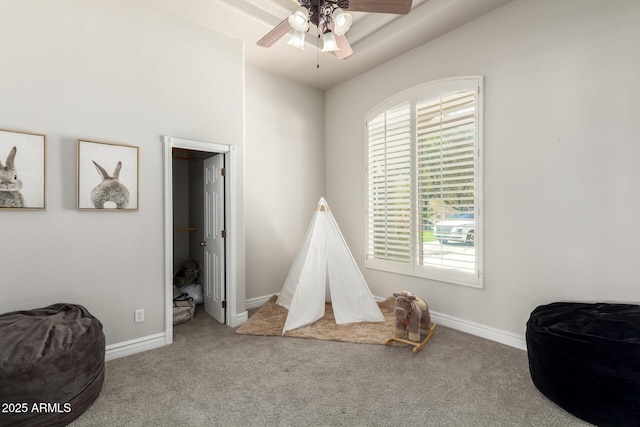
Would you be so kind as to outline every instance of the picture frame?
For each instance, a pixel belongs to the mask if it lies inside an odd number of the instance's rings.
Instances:
[[[35,133],[4,129],[0,129],[0,210],[24,209],[29,210],[46,210],[46,135]]]
[[[77,209],[85,211],[137,211],[139,207],[139,147],[130,145],[93,141],[82,139],[77,139]]]

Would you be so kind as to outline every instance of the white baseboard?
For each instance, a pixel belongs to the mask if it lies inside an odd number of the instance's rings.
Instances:
[[[158,348],[172,343],[172,339],[168,338],[174,334],[165,332],[138,338],[123,342],[107,345],[105,353],[105,360],[111,360]],[[245,323],[248,318],[248,311],[243,312],[231,316],[230,323],[230,327],[238,327]]]
[[[447,327],[503,344],[523,350],[526,350],[526,342],[524,336],[497,329],[463,319],[432,311],[430,311],[432,321],[443,326]]]
[[[249,312],[245,311],[241,313],[232,314],[229,319],[230,323],[229,327],[238,327],[244,324],[248,319],[248,313]]]
[[[270,294],[272,295],[268,295],[260,297],[248,299],[246,301],[245,306],[247,310],[258,308],[262,307],[273,295],[278,295],[276,294]]]
[[[524,336],[501,330],[453,316],[431,311],[432,320],[440,325],[523,350],[526,350],[526,342]],[[172,342],[167,342],[167,338],[165,332],[156,334],[106,346],[105,360],[110,360],[157,348],[170,344]],[[246,310],[258,308],[265,304],[274,295],[268,295],[260,297],[253,298],[246,300]],[[248,318],[248,311],[236,314],[230,319],[231,323],[230,327],[238,327],[245,323]],[[382,301],[382,298],[376,297],[376,301]]]
[[[151,335],[123,342],[109,345],[106,346],[105,360],[110,360],[157,348],[167,345],[165,333],[159,333],[157,334]]]

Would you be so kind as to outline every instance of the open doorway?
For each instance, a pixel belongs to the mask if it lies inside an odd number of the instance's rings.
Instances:
[[[165,340],[167,344],[173,342],[173,273],[183,259],[193,258],[199,263],[206,312],[221,322],[233,327],[240,317],[234,312],[236,295],[235,226],[235,147],[231,146],[169,137],[164,137],[165,149],[165,289],[166,293],[165,326]]]
[[[225,291],[225,212],[224,183],[225,177],[224,154],[198,151],[180,148],[172,148],[173,238],[173,261],[174,285],[179,290],[192,296],[197,304],[205,305],[203,311],[221,323],[225,323],[225,310],[226,306]]]

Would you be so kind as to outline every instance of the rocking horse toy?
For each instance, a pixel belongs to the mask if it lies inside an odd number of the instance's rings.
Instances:
[[[395,306],[394,310],[395,318],[395,322],[394,335],[386,340],[385,345],[395,341],[406,343],[414,346],[413,353],[419,352],[430,339],[436,327],[436,323],[431,322],[430,314],[427,302],[423,298],[418,297],[407,291],[393,293],[395,300]],[[420,331],[425,330],[427,334],[424,340],[420,341],[421,336]]]

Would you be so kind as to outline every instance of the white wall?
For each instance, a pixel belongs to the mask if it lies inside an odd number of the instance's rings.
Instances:
[[[326,188],[336,218],[374,294],[387,297],[395,290],[408,289],[426,297],[435,311],[519,336],[524,333],[526,320],[535,306],[559,300],[640,302],[637,265],[640,254],[640,232],[633,222],[634,213],[640,211],[640,180],[638,132],[640,77],[640,2],[633,0],[515,0],[502,8],[329,91],[326,98]],[[485,174],[485,287],[484,291],[365,269],[365,138],[363,118],[368,111],[392,95],[420,83],[446,77],[473,74],[485,75],[485,150],[483,154]]]
[[[246,184],[247,282],[247,299],[258,298],[279,292],[302,241],[307,227],[320,197],[324,195],[324,170],[325,166],[324,143],[324,92],[289,81],[252,67],[246,67],[246,150],[245,167],[247,171]]]
[[[0,211],[2,230],[0,242],[0,312],[32,308],[59,302],[82,303],[103,322],[108,345],[163,332],[164,298],[163,146],[161,136],[165,135],[237,145],[239,158],[243,156],[243,58],[242,43],[174,17],[137,0],[63,0],[52,2],[32,0],[4,0],[0,6],[0,128],[47,133],[47,209],[43,211]],[[140,195],[138,212],[80,212],[76,210],[76,138],[140,146]],[[239,295],[244,310],[244,246],[239,249]],[[145,322],[133,324],[133,311],[139,308],[145,309]],[[243,217],[242,170],[240,172],[239,214]]]

